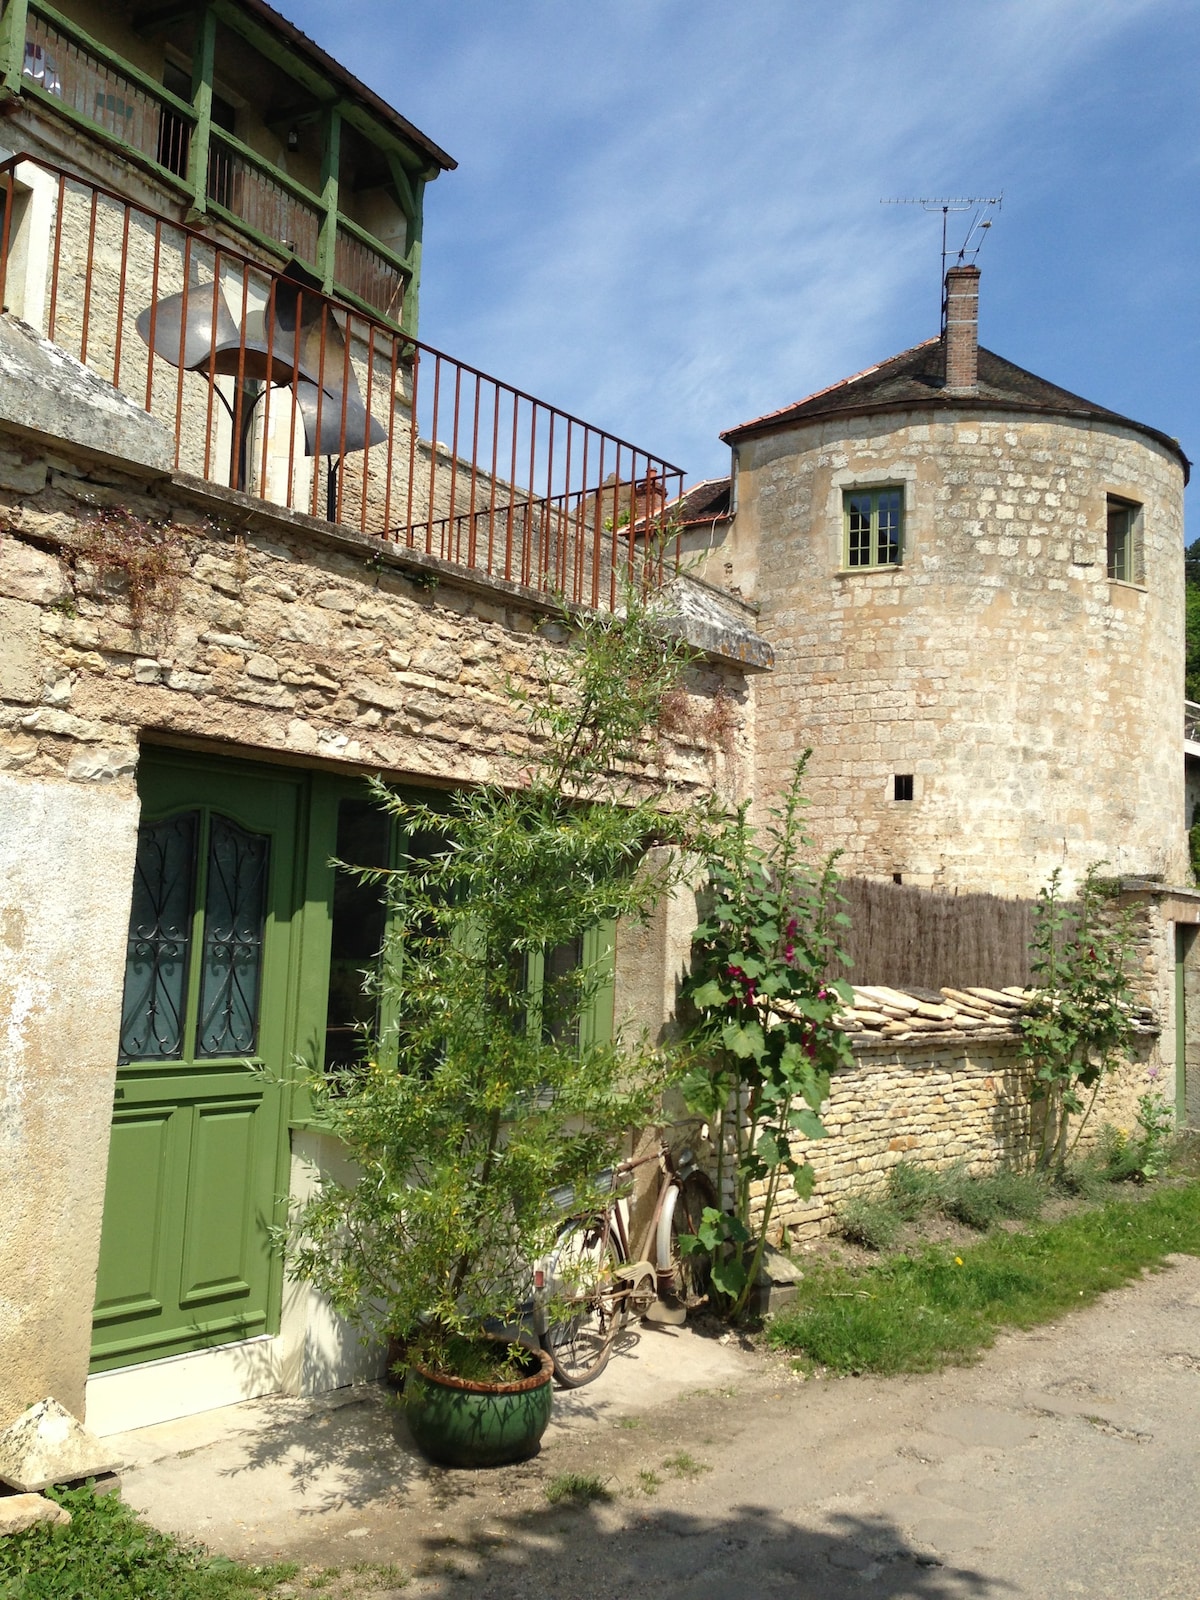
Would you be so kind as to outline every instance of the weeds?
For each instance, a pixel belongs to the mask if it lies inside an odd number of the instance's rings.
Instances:
[[[664,1459],[661,1464],[676,1477],[692,1479],[712,1470],[708,1463],[701,1462],[685,1451],[681,1451]]]
[[[568,1471],[559,1473],[548,1482],[545,1488],[545,1497],[551,1505],[562,1503],[581,1504],[612,1498],[607,1481],[596,1475]]]
[[[844,1238],[873,1251],[882,1252],[891,1248],[895,1243],[906,1218],[888,1195],[878,1199],[858,1195],[847,1202],[838,1219],[839,1230]]]
[[[663,1480],[653,1469],[641,1469],[637,1475],[638,1486],[645,1495],[654,1495],[662,1485]]]
[[[939,1172],[902,1161],[890,1170],[884,1189],[873,1194],[855,1197],[845,1205],[838,1222],[843,1237],[881,1253],[895,1245],[903,1225],[936,1214],[982,1232],[1004,1220],[1032,1221],[1040,1215],[1049,1194],[1047,1181],[1039,1175],[1009,1170],[973,1177],[961,1162]]]
[[[0,1595],[25,1600],[211,1600],[244,1600],[267,1595],[298,1572],[294,1564],[244,1565],[186,1545],[149,1527],[114,1495],[96,1496],[90,1487],[64,1491],[50,1490],[49,1495],[72,1514],[70,1526],[56,1527],[42,1524],[0,1542]]]
[[[957,1252],[930,1245],[914,1256],[897,1256],[857,1271],[831,1266],[807,1273],[796,1302],[774,1320],[770,1342],[801,1355],[809,1362],[841,1373],[926,1371],[972,1360],[1005,1327],[1026,1328],[1053,1318],[1131,1280],[1173,1252],[1200,1254],[1200,1182],[1163,1190],[1135,1206],[1117,1199],[1059,1222],[1012,1234],[996,1234]]]

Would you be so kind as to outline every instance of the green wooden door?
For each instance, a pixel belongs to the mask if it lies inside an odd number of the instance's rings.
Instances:
[[[281,1275],[268,1230],[280,1217],[286,1156],[285,1093],[279,1082],[289,1059],[289,978],[294,965],[297,847],[305,794],[303,778],[147,751],[138,770],[142,806],[123,1002],[121,1041],[93,1331],[93,1370],[101,1371],[277,1331]]]

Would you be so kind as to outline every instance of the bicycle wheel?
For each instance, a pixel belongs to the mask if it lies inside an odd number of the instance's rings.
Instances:
[[[711,1261],[707,1253],[681,1254],[678,1243],[680,1235],[694,1235],[699,1231],[705,1207],[717,1208],[715,1192],[708,1178],[702,1172],[692,1172],[676,1191],[675,1204],[670,1216],[670,1245],[671,1265],[675,1278],[676,1291],[687,1309],[692,1311],[708,1301],[711,1285]]]
[[[569,1222],[561,1231],[546,1274],[545,1329],[539,1341],[552,1359],[556,1381],[565,1388],[578,1388],[598,1376],[608,1362],[615,1337],[624,1319],[625,1291],[619,1272],[621,1261],[605,1216]]]

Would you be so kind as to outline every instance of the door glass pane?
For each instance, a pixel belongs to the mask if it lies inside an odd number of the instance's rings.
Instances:
[[[201,1057],[252,1055],[257,1045],[259,1006],[270,838],[248,832],[214,812],[210,832],[199,1015],[196,1052]]]
[[[386,896],[382,884],[363,884],[346,871],[338,870],[335,878],[331,930],[331,966],[327,1014],[325,1068],[350,1068],[362,1060],[363,1029],[374,1025],[377,1013],[376,996],[363,990],[367,974],[374,971],[385,938]],[[348,865],[381,868],[389,866],[390,818],[375,802],[356,798],[341,801],[338,808],[336,856]]]
[[[169,1060],[181,1057],[191,928],[198,813],[190,812],[139,828],[125,976],[119,1060],[123,1063],[141,1060]]]
[[[545,953],[542,1004],[543,1036],[567,1047],[577,1047],[580,1039],[579,1014],[581,971],[583,960],[583,944],[582,935],[552,947]]]

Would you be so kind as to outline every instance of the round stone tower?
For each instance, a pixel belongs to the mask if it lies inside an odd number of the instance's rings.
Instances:
[[[708,575],[731,583],[761,606],[760,629],[776,650],[776,667],[755,685],[757,795],[761,805],[782,789],[797,755],[811,745],[809,823],[820,847],[843,849],[842,871],[933,887],[1029,896],[1060,866],[1070,884],[1094,861],[1105,859],[1114,873],[1186,882],[1182,749],[1183,562],[1182,494],[1189,465],[1177,441],[1044,381],[977,345],[978,270],[964,266],[948,273],[946,333],[816,395],[724,434],[734,453],[733,514],[720,548],[707,529]]]

